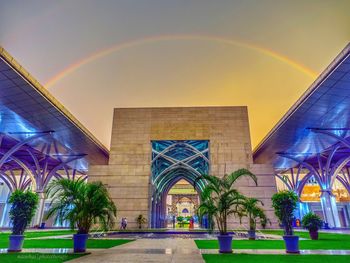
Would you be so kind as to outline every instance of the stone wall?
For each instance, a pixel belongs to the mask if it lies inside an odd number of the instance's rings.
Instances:
[[[259,186],[254,186],[252,180],[242,179],[237,185],[243,193],[263,200],[269,217],[275,222],[272,212],[270,199],[276,188],[272,167],[264,165],[256,165],[252,163],[252,154],[248,118],[247,107],[205,107],[161,108],[118,108],[114,110],[113,124],[109,165],[90,166],[89,171],[89,181],[100,180],[107,184],[112,197],[118,208],[118,223],[122,217],[127,217],[130,228],[136,227],[135,218],[141,213],[148,219],[150,202],[151,150],[151,140],[210,140],[210,171],[212,175],[220,176],[243,167],[249,168],[258,176]],[[237,226],[238,219],[229,221],[232,227]]]

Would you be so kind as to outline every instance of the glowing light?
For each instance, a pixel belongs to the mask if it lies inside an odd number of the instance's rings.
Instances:
[[[104,57],[118,51],[142,45],[164,41],[187,40],[192,40],[209,41],[249,49],[270,57],[286,64],[294,68],[309,77],[315,80],[317,73],[303,64],[275,51],[259,45],[238,40],[225,38],[220,36],[204,35],[162,35],[160,36],[153,36],[140,39],[136,39],[131,41],[119,43],[110,47],[103,49],[91,54],[84,58],[70,65],[47,81],[44,86],[47,88],[51,87],[61,80],[74,72],[83,66],[103,57]]]

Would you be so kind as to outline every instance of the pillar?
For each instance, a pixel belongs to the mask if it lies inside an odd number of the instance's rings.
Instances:
[[[331,190],[321,190],[321,204],[324,216],[325,222],[327,222],[329,227],[333,228],[336,227],[341,227],[339,217],[335,196],[332,194]]]
[[[8,227],[10,222],[9,221],[8,210],[10,207],[10,203],[9,205],[8,200],[11,194],[10,190],[9,193],[7,195],[6,202],[5,200],[4,205],[3,214],[1,216],[0,227]]]
[[[299,201],[297,206],[298,208],[298,209],[296,217],[297,218],[301,220],[304,216],[306,214],[310,212],[310,209],[308,203],[300,201]]]

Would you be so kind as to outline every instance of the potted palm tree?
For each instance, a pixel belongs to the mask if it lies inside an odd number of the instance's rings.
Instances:
[[[208,175],[203,175],[197,178],[195,182],[196,183],[200,180],[206,180],[207,184],[200,195],[201,199],[201,203],[198,209],[201,210],[200,214],[210,213],[215,218],[219,231],[218,239],[220,248],[219,253],[232,253],[232,235],[229,235],[227,231],[227,220],[229,216],[238,214],[239,208],[244,203],[245,197],[235,189],[233,187],[234,183],[240,178],[246,176],[251,178],[257,185],[257,177],[247,169],[240,169],[230,174],[226,174],[224,177],[220,178]]]
[[[240,217],[240,221],[243,217],[247,217],[249,222],[249,226],[248,235],[249,240],[255,240],[256,238],[256,229],[257,221],[259,221],[262,227],[265,228],[267,223],[271,221],[267,218],[264,210],[258,205],[260,203],[263,207],[263,202],[255,198],[246,198],[243,203],[239,212],[238,215]]]
[[[299,237],[294,235],[293,234],[293,228],[292,224],[294,217],[294,212],[297,206],[298,196],[292,191],[282,191],[275,193],[272,197],[272,206],[275,210],[275,214],[284,228],[284,234],[283,238],[285,242],[286,250],[287,253],[300,253],[299,248]]]
[[[143,224],[147,223],[147,219],[141,214],[136,218],[136,221],[138,225],[139,229],[141,229]]]
[[[11,208],[9,213],[10,219],[12,223],[12,233],[9,237],[9,245],[8,252],[20,252],[23,246],[24,234],[23,236],[25,230],[32,220],[35,214],[36,209],[38,204],[38,195],[30,191],[16,190],[10,195],[9,202],[11,204]]]
[[[317,215],[311,212],[308,213],[303,216],[302,221],[302,226],[307,229],[308,229],[310,236],[311,239],[314,240],[318,240],[318,230],[322,227],[323,223],[322,219]]]
[[[87,183],[82,179],[75,180],[63,179],[59,179],[51,182],[47,190],[48,197],[52,198],[51,207],[47,213],[47,219],[56,215],[59,222],[68,221],[72,230],[76,227],[78,228],[77,234],[73,234],[74,248],[74,252],[85,252],[89,231],[94,224],[101,226],[104,231],[105,231],[114,226],[117,208],[109,195],[106,187],[100,182],[95,182]]]

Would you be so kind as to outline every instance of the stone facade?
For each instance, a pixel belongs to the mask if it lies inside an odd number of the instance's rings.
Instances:
[[[253,164],[247,107],[241,106],[237,107],[191,107],[157,108],[120,108],[114,109],[114,114],[109,164],[89,167],[89,180],[94,181],[99,180],[108,185],[110,193],[118,208],[118,223],[122,217],[127,217],[130,229],[136,227],[135,219],[140,213],[149,218],[150,204],[151,149],[151,140],[209,140],[210,146],[210,174],[220,176],[243,167],[248,168],[258,176],[258,188],[251,180],[243,179],[236,183],[238,188],[244,194],[261,199],[264,203],[268,216],[275,226],[276,221],[271,208],[271,196],[276,190],[273,168],[267,165]],[[230,225],[233,227],[238,225],[238,219],[230,219]]]

